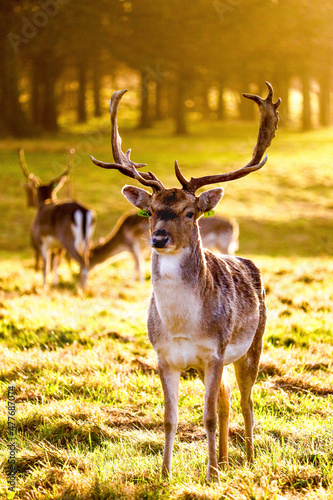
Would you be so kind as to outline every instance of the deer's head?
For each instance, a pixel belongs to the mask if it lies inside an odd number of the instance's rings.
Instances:
[[[27,182],[23,184],[27,197],[27,207],[39,207],[48,200],[55,201],[56,197],[56,194],[68,180],[72,166],[74,150],[70,150],[70,156],[67,169],[59,176],[44,184],[41,179],[34,174],[29,172],[22,147],[19,151],[20,164],[23,172],[27,179]]]
[[[197,237],[197,221],[204,213],[214,209],[222,198],[223,194],[223,188],[217,188],[204,192],[198,197],[181,189],[174,188],[162,190],[152,194],[141,188],[133,186],[125,186],[122,192],[129,202],[136,207],[147,212],[149,219],[151,238],[151,246],[160,252],[176,252],[190,244],[192,237]]]
[[[213,210],[223,197],[223,188],[217,188],[206,191],[198,196],[194,195],[198,189],[206,185],[238,179],[260,169],[267,162],[267,155],[261,160],[275,135],[279,117],[277,109],[282,99],[273,104],[273,88],[267,81],[268,95],[266,99],[256,95],[244,94],[244,96],[255,101],[259,105],[260,119],[259,134],[251,161],[245,166],[235,171],[223,174],[205,176],[188,180],[182,174],[177,162],[175,162],[175,174],[183,188],[166,189],[161,181],[151,172],[146,173],[136,170],[146,165],[135,163],[130,159],[130,148],[125,154],[121,149],[121,138],[118,131],[117,116],[120,100],[127,90],[118,91],[113,93],[110,103],[111,131],[111,142],[114,159],[116,163],[104,163],[91,156],[92,161],[100,167],[108,169],[117,169],[126,176],[136,179],[142,184],[153,189],[153,194],[144,189],[133,186],[125,186],[122,192],[129,202],[137,208],[145,211],[149,217],[151,236],[151,245],[159,252],[176,252],[191,244],[192,239],[198,237],[197,220],[206,212]]]

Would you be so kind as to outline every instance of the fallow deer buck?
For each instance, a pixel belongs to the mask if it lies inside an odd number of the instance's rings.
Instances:
[[[43,286],[45,288],[50,261],[50,252],[54,254],[54,259],[55,284],[57,279],[57,270],[60,254],[63,249],[80,265],[80,286],[85,289],[89,265],[89,249],[95,223],[95,213],[75,201],[61,202],[57,201],[55,194],[63,185],[69,175],[70,163],[63,174],[53,179],[48,184],[43,184],[38,177],[28,171],[22,150],[20,150],[20,156],[22,168],[28,175],[28,181],[32,182],[36,191],[37,212],[33,221],[31,229],[31,239],[36,252],[36,263],[40,254],[43,261]]]
[[[123,252],[128,252],[132,254],[135,266],[136,276],[140,282],[144,282],[144,253],[150,243],[149,230],[149,226],[146,219],[136,214],[131,213],[121,216],[112,230],[106,237],[100,238],[97,243],[93,244],[89,252],[90,269],[105,263],[110,259],[121,256]],[[204,248],[216,249],[223,254],[234,254],[238,249],[238,240],[239,230],[237,222],[232,219],[228,220],[215,216],[217,217],[203,218],[199,220],[199,229]]]
[[[37,209],[37,188],[42,185],[42,180],[36,175],[30,172],[29,171],[26,162],[23,148],[20,148],[18,152],[22,171],[28,182],[21,183],[26,193],[27,207],[29,207]],[[70,150],[70,155],[67,170],[63,175],[63,179],[53,191],[52,194],[53,199],[56,199],[56,196],[62,187],[67,186],[67,195],[71,198],[71,187],[69,178],[72,167],[75,150]],[[55,270],[54,277],[54,282],[57,282],[58,277],[57,274],[57,268],[62,254],[64,253],[64,249],[59,250],[55,250],[51,252],[50,263],[50,267]],[[40,249],[32,233],[32,226],[30,232],[30,237],[31,245],[35,253],[35,267],[36,273],[39,269],[40,253]],[[53,180],[48,183],[53,185],[54,181]]]
[[[130,150],[123,154],[116,119],[120,100],[126,90],[114,92],[110,104],[112,146],[115,163],[105,163],[91,158],[94,163],[102,168],[117,169],[122,173],[153,189],[152,194],[139,187],[127,186],[123,187],[123,194],[135,207],[148,212],[150,224],[152,255],[152,279],[153,287],[148,316],[148,336],[157,354],[159,372],[164,393],[165,403],[164,421],[165,441],[162,474],[167,476],[171,471],[172,449],[177,427],[178,415],[178,392],[181,371],[192,367],[196,368],[205,385],[204,411],[203,418],[208,441],[208,459],[207,480],[218,476],[218,462],[224,468],[228,462],[227,444],[230,398],[230,390],[222,377],[224,365],[233,363],[241,396],[241,406],[245,424],[245,438],[248,460],[252,460],[254,416],[251,392],[257,376],[266,318],[265,294],[259,270],[250,260],[229,256],[218,257],[209,251],[202,248],[197,221],[204,213],[213,209],[220,201],[223,195],[223,188],[210,189],[196,197],[195,192],[203,186],[238,179],[262,168],[267,160],[267,155],[261,160],[275,135],[278,122],[277,108],[282,100],[273,103],[273,88],[267,81],[268,95],[266,100],[257,95],[243,94],[258,104],[260,115],[259,134],[251,161],[244,167],[232,172],[187,179],[182,174],[176,161],[175,174],[183,188],[167,189],[152,172],[139,173],[137,168],[145,165],[130,161]],[[215,443],[217,422],[217,409],[219,422],[219,457],[217,462]]]

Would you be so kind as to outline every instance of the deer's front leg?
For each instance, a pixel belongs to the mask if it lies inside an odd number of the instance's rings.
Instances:
[[[164,412],[164,421],[165,439],[162,472],[162,476],[167,476],[171,474],[172,451],[178,422],[178,398],[179,390],[180,372],[173,369],[162,361],[159,361],[159,373],[164,394],[165,407]]]
[[[47,277],[49,271],[50,263],[50,253],[46,246],[43,244],[42,243],[41,249],[41,253],[43,261],[43,289],[46,287]]]
[[[209,481],[213,478],[218,478],[218,467],[216,453],[216,438],[217,416],[217,404],[223,369],[223,360],[215,358],[205,365],[204,379],[205,387],[205,392],[204,415],[203,414],[205,428],[208,442],[208,457],[207,480]]]

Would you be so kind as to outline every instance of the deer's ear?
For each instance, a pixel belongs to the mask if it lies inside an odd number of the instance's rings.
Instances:
[[[148,192],[141,188],[133,186],[126,185],[122,190],[123,194],[128,201],[137,208],[146,210],[149,208],[152,195]]]
[[[214,209],[218,204],[221,200],[224,194],[224,190],[221,188],[215,188],[204,192],[199,196],[197,204],[199,212],[206,212]]]

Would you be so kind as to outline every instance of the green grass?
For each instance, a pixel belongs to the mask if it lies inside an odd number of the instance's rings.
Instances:
[[[96,236],[106,235],[121,213],[130,208],[120,192],[125,180],[118,173],[99,169],[89,161],[89,154],[106,161],[111,160],[108,121],[105,117],[96,126],[99,132],[80,127],[53,137],[21,141],[8,140],[0,144],[0,180],[3,187],[0,197],[0,398],[0,498],[6,498],[7,480],[4,471],[8,459],[7,440],[7,389],[9,382],[15,382],[17,389],[16,405],[18,490],[14,498],[27,499],[214,499],[333,499],[333,336],[332,184],[333,130],[301,134],[279,130],[270,149],[268,164],[259,172],[239,181],[225,185],[225,197],[217,210],[218,214],[236,218],[240,224],[240,254],[252,258],[262,270],[267,292],[268,321],[259,376],[254,389],[256,458],[253,467],[246,464],[243,426],[239,396],[232,367],[228,372],[233,391],[229,439],[230,467],[221,477],[219,484],[206,484],[207,445],[202,420],[204,390],[200,381],[190,373],[182,377],[179,407],[179,428],[175,445],[172,478],[164,482],[160,476],[163,446],[163,396],[156,369],[156,359],[146,335],[146,317],[151,287],[148,277],[144,285],[133,281],[132,259],[124,259],[90,275],[88,293],[84,296],[77,288],[77,265],[61,264],[59,286],[43,291],[41,275],[34,272],[28,230],[34,211],[26,208],[16,150],[23,145],[29,169],[46,180],[59,173],[66,164],[66,151],[72,146],[78,150],[73,175],[73,185],[78,199],[97,211]],[[187,178],[208,171],[215,173],[244,165],[250,157],[256,134],[255,124],[192,124],[192,135],[182,138],[172,137],[170,124],[162,124],[152,131],[131,130],[125,119],[125,128],[121,127],[125,147],[132,147],[134,160],[147,162],[167,186],[176,185],[172,162],[177,158]]]

